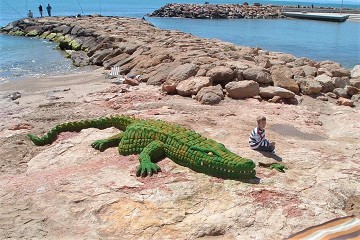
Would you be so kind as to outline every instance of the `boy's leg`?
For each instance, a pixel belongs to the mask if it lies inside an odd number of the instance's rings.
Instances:
[[[271,145],[267,146],[260,146],[256,149],[255,150],[267,152],[273,152],[275,150],[275,146],[269,146]]]

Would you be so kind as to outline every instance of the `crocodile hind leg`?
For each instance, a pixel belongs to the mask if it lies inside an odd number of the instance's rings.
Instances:
[[[120,133],[106,139],[97,140],[95,141],[90,145],[95,149],[100,150],[101,152],[107,149],[107,148],[114,147],[118,146],[122,138],[123,133]]]
[[[145,147],[141,152],[139,156],[140,164],[140,165],[137,170],[136,175],[137,176],[143,176],[141,177],[151,176],[156,173],[161,172],[161,170],[159,166],[153,162],[165,157],[164,148],[163,143],[158,141],[153,141]]]

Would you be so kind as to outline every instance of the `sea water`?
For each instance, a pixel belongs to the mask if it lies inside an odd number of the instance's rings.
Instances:
[[[163,29],[175,29],[202,37],[219,39],[241,45],[256,47],[272,51],[279,51],[293,54],[298,57],[307,57],[318,61],[323,60],[331,60],[339,62],[345,67],[350,68],[360,63],[360,23],[349,21],[342,23],[336,23],[304,20],[284,19],[258,19],[208,20],[156,18],[148,18],[146,14],[150,13],[169,2],[168,0],[96,0],[92,1],[84,0],[65,0],[61,1],[49,0],[45,2],[39,1],[17,0],[1,0],[0,5],[0,26],[4,26],[10,22],[25,17],[29,9],[34,13],[34,17],[39,17],[37,6],[42,3],[45,17],[47,15],[45,7],[49,3],[52,7],[52,16],[68,16],[80,14],[84,15],[91,14],[98,14],[110,16],[123,16],[140,18],[144,16],[146,20]],[[53,50],[56,44],[44,40],[0,35],[0,79],[15,76],[34,75],[65,72],[73,69],[70,61],[64,58],[60,52]],[[331,1],[319,0],[319,2],[307,1],[279,1],[273,0],[265,1],[257,0],[253,1],[249,0],[248,3],[259,2],[263,4],[292,5],[332,7],[341,7],[341,1],[335,0]],[[359,0],[344,0],[343,7],[354,8],[360,8]],[[228,0],[209,0],[211,4],[241,3],[244,1]],[[204,3],[204,0],[176,0],[177,3]]]

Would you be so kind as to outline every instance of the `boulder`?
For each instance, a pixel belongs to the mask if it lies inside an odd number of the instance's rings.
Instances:
[[[185,80],[181,82],[176,86],[176,90],[179,95],[184,96],[189,96],[197,94],[198,92],[201,88],[211,86],[212,82],[210,79],[210,77],[189,77],[191,78]]]
[[[299,87],[297,83],[294,79],[290,78],[292,77],[292,73],[291,69],[285,66],[279,66],[271,70],[272,78],[273,83],[274,81],[274,86],[277,87],[283,88],[292,91],[290,92],[298,93],[299,91]]]
[[[354,101],[352,101],[352,100],[341,97],[339,97],[336,102],[338,105],[347,106],[351,107],[354,106]]]
[[[212,86],[201,88],[199,92],[197,93],[196,98],[200,103],[209,105],[213,105],[218,104],[223,98],[224,100],[224,94],[221,85],[215,85],[217,86]]]
[[[263,71],[262,69],[256,68],[250,68],[243,71],[242,74],[245,80],[252,80],[259,83],[271,83],[272,81],[271,75],[267,72]]]
[[[307,66],[303,66],[302,68],[304,72],[306,77],[313,76],[315,77],[317,73],[317,68],[315,67]]]
[[[325,94],[326,96],[330,98],[337,99],[338,97],[335,93],[331,92],[329,92]]]
[[[360,78],[360,65],[356,65],[351,71],[351,78]]]
[[[166,92],[171,94],[176,93],[176,87],[180,82],[189,78],[190,77],[195,76],[199,68],[196,64],[187,63],[179,66],[170,72],[168,76],[166,81],[164,82],[162,86],[162,90]]]
[[[291,69],[293,74],[294,78],[297,77],[305,77],[305,73],[302,67],[295,67]]]
[[[353,102],[360,102],[360,94],[355,94],[357,95],[353,95],[351,99]]]
[[[360,91],[360,89],[357,88],[352,86],[346,86],[345,89],[348,95],[352,96],[358,94]]]
[[[253,97],[259,94],[259,85],[257,82],[250,80],[251,81],[245,80],[244,81],[240,81],[238,82],[234,81],[227,84],[226,84],[225,88],[227,92],[229,97],[236,99],[242,99],[246,98]]]
[[[96,52],[95,53],[90,59],[91,62],[95,65],[99,65],[99,66],[103,65],[103,60],[105,57],[113,52],[113,49],[103,49],[105,50],[101,50]]]
[[[303,66],[307,64],[309,60],[306,58],[298,58],[294,60],[294,63],[295,67],[299,67]]]
[[[296,57],[290,54],[282,54],[277,58],[281,61],[284,61],[285,63],[294,62],[296,59]]]
[[[233,80],[235,76],[234,72],[230,67],[222,66],[217,66],[207,71],[206,76],[210,78],[210,80],[214,83],[220,83],[225,84]]]
[[[319,82],[318,82],[311,78],[305,78],[307,79],[303,79],[299,80],[300,88],[302,93],[306,95],[311,95],[320,93],[322,89],[322,87]]]
[[[171,71],[180,65],[180,63],[178,62],[174,62],[172,63],[168,63],[162,64],[155,68],[156,70],[152,73],[150,73],[148,78],[147,80],[147,84],[150,85],[159,85],[163,84],[166,80]],[[145,78],[147,77],[146,75]]]
[[[86,52],[82,51],[76,51],[71,53],[71,59],[73,63],[73,65],[78,67],[85,66],[90,64],[90,58],[88,57]]]
[[[139,44],[128,42],[123,42],[125,43],[121,43],[119,47],[122,51],[128,54],[133,54],[140,46]]]
[[[317,71],[317,76],[325,74],[330,77],[333,77],[333,75],[330,71],[325,68],[319,68]]]
[[[322,87],[321,93],[322,92],[324,93],[333,91],[335,87],[333,83],[332,78],[325,74],[323,74],[314,78],[315,81],[319,82]]]
[[[348,97],[348,94],[346,89],[342,88],[336,88],[333,90],[333,94],[334,93],[339,97],[344,97],[344,98]]]
[[[360,89],[360,78],[351,78],[350,81],[350,85]]]
[[[284,88],[271,86],[267,86],[269,87],[260,87],[260,90],[259,95],[264,98],[273,98],[274,96],[278,96],[281,98],[294,98],[295,96],[296,95],[292,92]]]
[[[108,70],[113,66],[119,62],[124,60],[127,59],[130,55],[125,53],[121,53],[123,54],[120,54],[113,58],[107,60],[103,62],[103,65],[106,70]]]
[[[333,77],[350,77],[351,73],[350,70],[343,68],[333,68],[335,69],[331,69],[330,72],[331,72]]]
[[[350,79],[347,77],[333,77],[332,80],[335,87],[336,88],[345,88],[345,86],[350,85]]]

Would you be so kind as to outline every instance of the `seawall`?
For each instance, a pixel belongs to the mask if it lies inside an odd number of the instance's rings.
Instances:
[[[28,19],[22,19],[9,24],[1,29],[2,33],[19,36],[36,37],[58,42],[60,49],[65,50],[76,66],[95,65],[102,66],[106,69],[117,66],[120,74],[131,76],[140,76],[140,79],[131,79],[128,83],[136,85],[140,80],[150,85],[158,85],[165,92],[169,94],[177,94],[188,97],[192,96],[204,104],[215,104],[220,102],[226,95],[235,99],[242,99],[252,97],[263,100],[296,104],[300,95],[310,95],[323,100],[330,98],[341,98],[340,104],[352,105],[359,100],[360,76],[359,67],[355,67],[352,71],[344,68],[338,63],[330,61],[317,62],[307,58],[298,58],[289,54],[268,51],[258,48],[239,46],[218,40],[201,38],[177,31],[169,30],[160,30],[144,20],[116,17],[87,16],[78,18],[72,17],[59,17]]]

